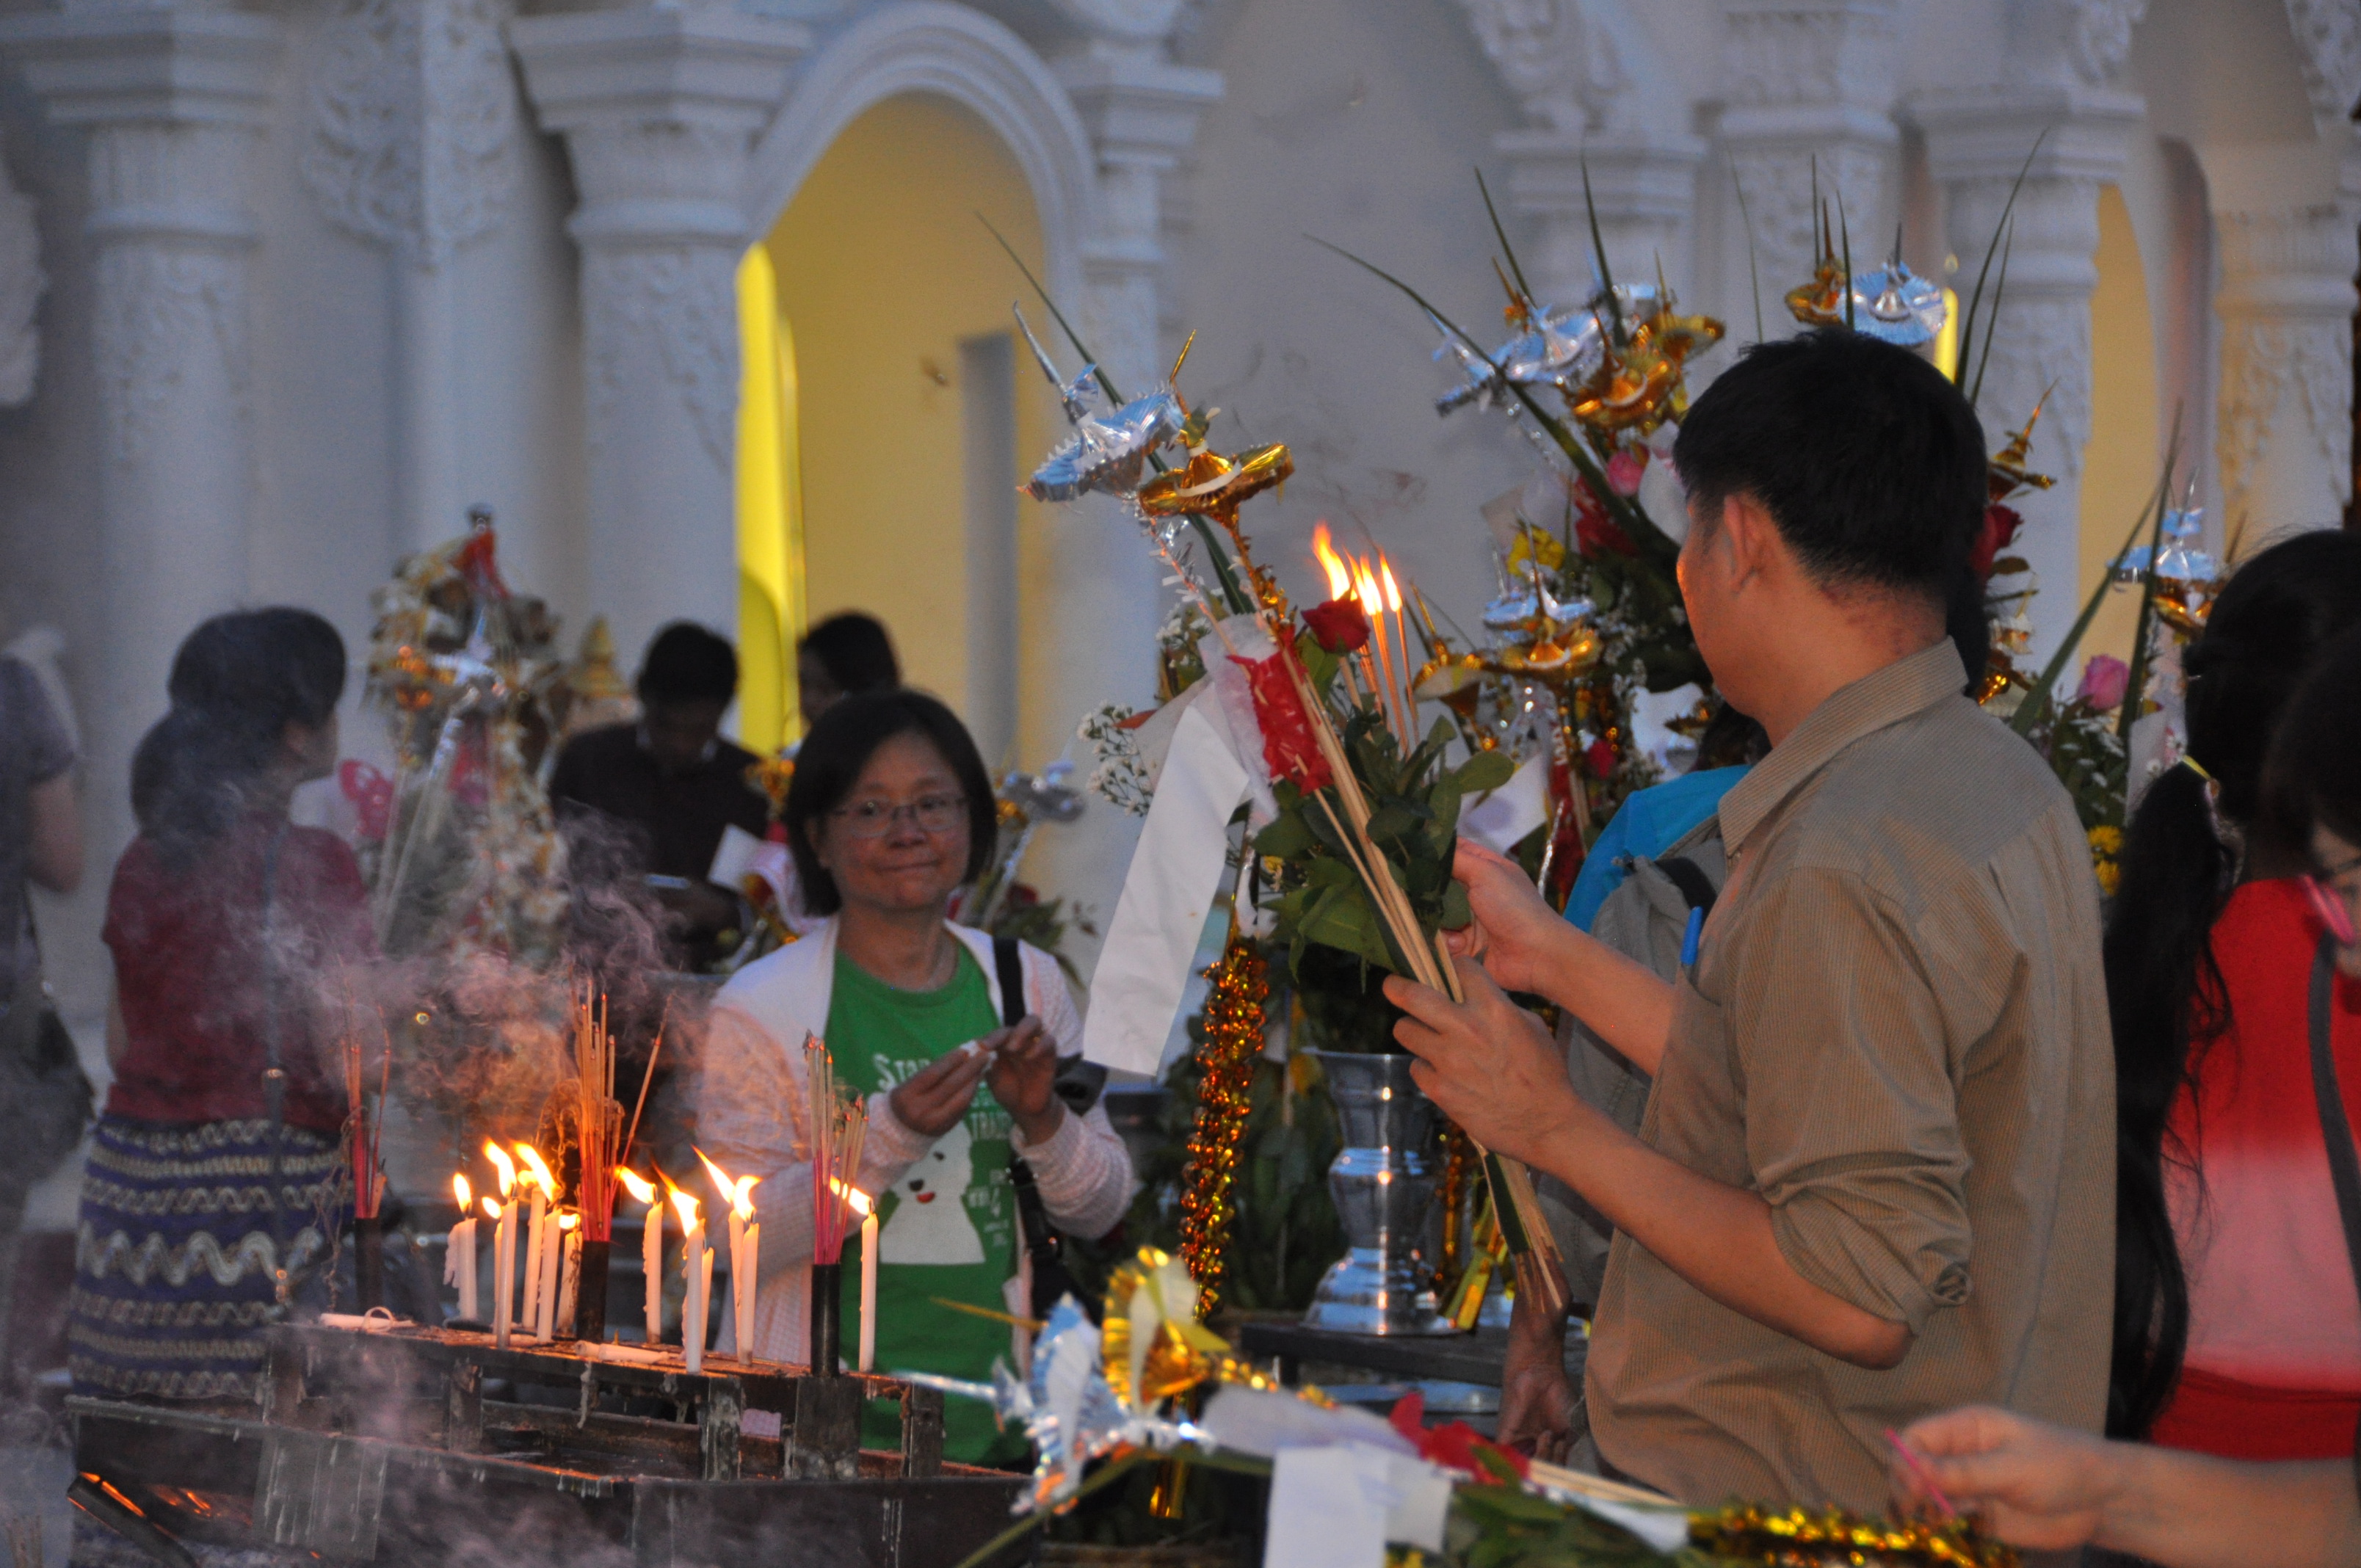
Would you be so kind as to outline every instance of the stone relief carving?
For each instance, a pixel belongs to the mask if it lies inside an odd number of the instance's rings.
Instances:
[[[306,181],[328,218],[357,236],[395,246],[426,267],[440,267],[458,247],[494,230],[506,211],[519,179],[521,111],[501,30],[506,12],[501,0],[347,0],[327,26],[311,89],[312,128],[300,165]]]
[[[2316,126],[2324,130],[2352,115],[2361,95],[2361,10],[2349,0],[2285,0],[2290,22],[2295,38]]]
[[[1891,6],[1861,4],[1857,0],[1825,0],[1818,4],[1764,4],[1734,5],[1728,16],[1724,42],[1724,63],[1730,102],[1737,105],[1857,104],[1883,109],[1890,93],[1896,34]]]
[[[113,245],[98,256],[93,334],[102,401],[106,413],[111,459],[131,465],[144,456],[158,421],[202,370],[202,356],[214,355],[241,421],[248,415],[249,371],[244,256],[210,249],[169,249],[148,246]]]
[[[1814,264],[1815,191],[1827,207],[1831,225],[1840,222],[1851,239],[1857,266],[1867,254],[1881,259],[1891,237],[1883,224],[1883,195],[1890,158],[1882,148],[1841,142],[1824,148],[1815,156],[1789,148],[1740,148],[1731,151],[1732,169],[1744,196],[1750,237],[1766,293],[1765,313],[1778,308],[1777,295],[1808,277]]]
[[[48,280],[39,265],[39,241],[32,201],[12,185],[4,168],[0,168],[0,407],[20,406],[31,398],[37,378],[39,343],[36,312]]]
[[[2043,411],[2035,437],[2035,467],[2070,480],[2080,477],[2091,433],[2092,389],[2091,313],[2086,296],[2004,299],[1995,324],[1976,409],[1993,445],[2022,426],[2038,403]]]
[[[2349,475],[2351,431],[2346,400],[2352,381],[2350,324],[2334,320],[2295,321],[2251,318],[2225,329],[2222,348],[2218,455],[2227,515],[2235,520],[2246,510],[2257,466],[2289,432],[2282,427],[2290,415],[2302,422],[2332,475]],[[2267,520],[2301,524],[2326,521],[2323,519]]]
[[[1632,78],[1610,29],[1587,14],[1578,0],[1459,0],[1481,45],[1533,124],[1561,133],[1626,128],[1631,117]]]
[[[679,246],[657,249],[590,248],[584,259],[585,334],[591,411],[588,433],[595,450],[616,433],[629,357],[645,354],[652,337],[664,368],[665,379],[679,394],[707,451],[726,474],[732,458],[739,374],[738,329],[734,255],[724,247]]]
[[[2068,32],[2068,56],[2079,79],[2095,87],[2117,82],[2129,58],[2133,29],[2146,16],[2148,0],[2077,0]]]

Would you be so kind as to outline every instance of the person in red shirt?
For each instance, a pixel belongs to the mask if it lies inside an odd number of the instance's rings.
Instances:
[[[143,739],[132,762],[131,798],[140,831],[115,867],[104,934],[116,967],[107,1047],[115,1076],[86,1167],[69,1326],[69,1367],[81,1392],[210,1402],[251,1399],[263,1360],[262,1330],[323,1271],[350,1198],[337,1151],[346,1106],[325,1055],[335,1034],[322,993],[339,964],[371,950],[365,887],[349,850],[332,833],[292,826],[287,809],[293,788],[333,769],[346,652],[335,630],[311,611],[281,608],[228,614],[203,623],[181,646],[170,674],[171,710]]]
[[[2119,1083],[2118,1285],[2109,1433],[2240,1460],[2325,1459],[2352,1456],[2361,1409],[2361,1303],[2333,1180],[2311,1046],[2314,960],[2328,924],[2303,877],[2313,868],[2304,824],[2266,807],[2265,762],[2296,688],[2335,635],[2361,623],[2361,535],[2304,533],[2260,553],[2232,577],[2187,656],[2188,760],[2163,773],[2141,799],[2122,850],[2123,882],[2104,943]],[[2361,982],[2333,977],[2321,1010],[2345,1116],[2361,1119]]]

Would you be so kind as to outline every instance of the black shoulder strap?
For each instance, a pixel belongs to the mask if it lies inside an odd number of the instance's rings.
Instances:
[[[2342,1099],[2332,1047],[2333,999],[2336,945],[2333,935],[2323,934],[2317,948],[2311,979],[2309,1007],[2309,1029],[2314,1088],[2332,1178],[2357,1289],[2361,1289],[2361,1157],[2357,1157],[2353,1130]]]
[[[996,975],[1001,995],[1003,1025],[1014,1027],[1027,1012],[1021,957],[1017,938],[1000,935],[993,939]]]
[[[1697,864],[1684,857],[1668,857],[1652,862],[1672,881],[1692,908],[1704,910],[1709,915],[1719,894],[1707,875]]]

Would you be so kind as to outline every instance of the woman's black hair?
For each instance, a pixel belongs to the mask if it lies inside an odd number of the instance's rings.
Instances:
[[[278,607],[219,615],[195,628],[176,653],[168,685],[172,707],[142,739],[131,763],[131,801],[140,828],[173,870],[184,870],[258,800],[258,785],[280,752],[289,723],[317,729],[330,719],[343,694],[346,672],[346,644],[332,624],[309,609]]]
[[[990,861],[996,835],[997,803],[989,773],[966,727],[942,702],[924,693],[897,689],[848,696],[823,712],[797,751],[783,817],[806,910],[816,916],[834,916],[841,907],[841,895],[831,876],[821,867],[811,840],[813,827],[843,804],[874,753],[888,740],[905,734],[917,734],[930,743],[959,781],[968,810],[971,846],[962,881],[974,881]]]
[[[865,614],[849,611],[830,617],[810,629],[797,647],[816,658],[838,688],[848,696],[891,689],[900,685],[901,674],[889,634],[880,621]]]
[[[2348,842],[2361,846],[2361,626],[2341,632],[2313,661],[2310,673],[2290,699],[2266,762],[2263,814],[2276,834],[2292,843],[2308,845],[2312,828],[2322,825]]]
[[[2259,552],[2227,583],[2185,656],[2187,752],[2214,782],[2210,809],[2206,779],[2184,765],[2166,770],[2144,793],[2119,852],[2121,878],[2103,946],[2117,1072],[2118,1157],[2116,1288],[2107,1433],[2117,1438],[2144,1438],[2169,1399],[2180,1373],[2189,1326],[2188,1288],[2166,1200],[2165,1163],[2187,1164],[2187,1151],[2167,1148],[2166,1128],[2178,1096],[2195,1075],[2203,1047],[2228,1025],[2226,992],[2210,945],[2210,931],[2239,874],[2237,858],[2214,829],[2215,812],[2249,844],[2278,841],[2260,810],[2266,758],[2290,696],[2330,639],[2361,621],[2361,535],[2312,532]]]

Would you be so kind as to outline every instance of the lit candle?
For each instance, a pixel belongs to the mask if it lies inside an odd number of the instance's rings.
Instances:
[[[1396,713],[1399,698],[1395,685],[1392,655],[1385,624],[1385,602],[1377,576],[1370,572],[1365,560],[1356,559],[1356,595],[1371,624],[1377,664],[1368,671],[1372,683],[1378,685],[1382,694],[1381,710],[1399,738],[1403,731]]]
[[[525,1179],[533,1185],[525,1267],[525,1291],[522,1322],[529,1334],[536,1332],[536,1325],[546,1321],[557,1283],[554,1269],[547,1266],[555,1255],[550,1245],[549,1208],[557,1188],[543,1157],[532,1146],[521,1142],[514,1146],[518,1156],[529,1168]],[[547,1338],[547,1330],[540,1329],[542,1337]]]
[[[1381,583],[1400,655],[1400,673],[1406,721],[1406,738],[1414,743],[1417,739],[1417,701],[1414,689],[1416,667],[1411,662],[1408,644],[1407,618],[1403,612],[1403,600],[1388,560],[1380,554],[1378,560]]]
[[[879,1221],[873,1202],[866,1194],[854,1188],[847,1194],[851,1206],[864,1216],[860,1232],[862,1254],[858,1369],[863,1373],[873,1371],[876,1331],[876,1299]]]
[[[445,1283],[457,1288],[459,1317],[466,1320],[477,1320],[478,1308],[478,1290],[477,1224],[471,1213],[474,1204],[470,1186],[463,1173],[454,1173],[453,1185],[460,1218],[449,1233],[446,1249]]]
[[[513,1161],[498,1146],[488,1141],[485,1148],[497,1171],[501,1201],[493,1214],[496,1223],[495,1244],[494,1335],[497,1347],[505,1350],[510,1344],[515,1301],[516,1231],[518,1206],[514,1194],[516,1177]]]
[[[752,1362],[756,1299],[760,1226],[754,1222],[755,1211],[751,1201],[751,1191],[761,1179],[750,1176],[733,1179],[700,1151],[697,1153],[724,1203],[728,1204],[733,1340],[739,1360]]]
[[[643,1215],[642,1253],[646,1325],[644,1342],[652,1347],[661,1341],[663,1288],[661,1277],[664,1217],[663,1204],[655,1188],[627,1168],[617,1167],[615,1173],[634,1199],[646,1205]]]
[[[684,1234],[683,1253],[685,1292],[683,1321],[683,1347],[688,1372],[701,1372],[707,1327],[706,1299],[710,1281],[710,1265],[705,1243],[705,1229],[697,1202],[692,1196],[675,1188],[670,1196],[679,1214]]]
[[[551,1211],[545,1229],[540,1288],[535,1317],[537,1337],[545,1342],[554,1342],[558,1320],[565,1251],[565,1232],[568,1222],[577,1220],[577,1216]]]
[[[557,1225],[553,1228],[553,1239],[558,1243],[561,1259],[555,1310],[551,1324],[551,1333],[569,1329],[576,1316],[584,1235],[579,1228],[580,1215],[568,1210],[559,1216]]]

